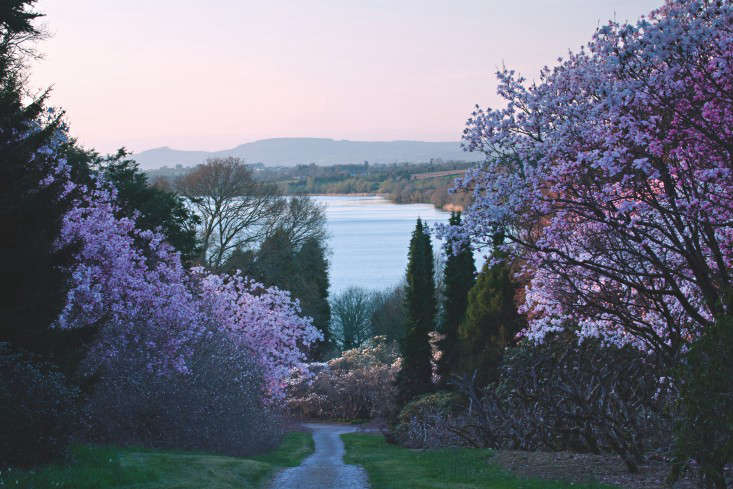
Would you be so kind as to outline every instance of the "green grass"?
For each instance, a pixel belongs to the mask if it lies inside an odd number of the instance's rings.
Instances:
[[[7,471],[0,475],[0,487],[34,489],[68,488],[73,489],[238,489],[262,488],[279,468],[299,465],[302,459],[313,452],[313,439],[309,433],[294,432],[286,434],[280,446],[271,452],[250,458],[241,458],[186,452],[178,452],[81,445],[72,449],[72,462],[67,465],[55,465],[32,471]]]
[[[361,434],[346,434],[342,436],[346,447],[345,463],[362,465],[367,472],[372,489],[565,489],[613,488],[606,485],[584,485],[520,478],[511,474],[499,467],[490,463],[491,450],[482,449],[460,448],[425,450],[412,450],[388,444],[381,435]]]

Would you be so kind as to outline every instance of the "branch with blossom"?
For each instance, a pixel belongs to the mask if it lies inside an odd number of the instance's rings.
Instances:
[[[577,324],[579,337],[599,337],[616,344],[630,343],[670,358],[682,350],[726,311],[724,296],[731,285],[733,257],[733,7],[728,2],[671,1],[634,25],[612,23],[599,29],[589,44],[552,68],[542,69],[538,83],[530,84],[509,69],[499,71],[499,94],[507,101],[505,109],[475,109],[464,132],[464,149],[484,152],[486,162],[466,174],[457,187],[473,192],[474,200],[460,228],[446,228],[443,233],[489,246],[497,233],[504,233],[503,250],[524,263],[524,272],[532,276],[523,310],[531,317],[526,335],[541,341],[546,333]]]

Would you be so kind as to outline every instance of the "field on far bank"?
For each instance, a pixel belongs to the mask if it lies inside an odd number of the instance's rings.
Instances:
[[[417,450],[404,448],[388,444],[381,435],[363,434],[346,434],[342,436],[346,448],[345,463],[362,465],[368,473],[371,489],[431,489],[440,488],[483,489],[488,487],[495,489],[614,489],[614,485],[588,484],[584,485],[535,479],[520,478],[491,463],[492,451],[487,449],[453,448],[426,450]]]
[[[81,445],[74,447],[69,465],[54,465],[31,471],[5,471],[0,474],[0,486],[33,489],[67,488],[72,489],[225,489],[263,489],[281,467],[296,466],[314,450],[313,440],[309,432],[295,432],[286,434],[278,449],[252,458],[231,457],[189,452],[175,452],[144,449]]]

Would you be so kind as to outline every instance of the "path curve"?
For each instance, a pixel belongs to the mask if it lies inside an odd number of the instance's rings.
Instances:
[[[300,466],[286,469],[279,473],[271,485],[271,489],[368,489],[367,476],[363,468],[355,465],[347,465],[343,463],[344,447],[340,434],[356,431],[355,427],[340,425],[318,424],[314,423],[303,425],[312,431],[315,444],[315,452],[304,460]]]

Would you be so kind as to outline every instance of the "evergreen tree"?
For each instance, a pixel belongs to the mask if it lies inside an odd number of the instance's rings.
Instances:
[[[311,351],[311,359],[324,361],[332,345],[329,328],[331,313],[331,309],[328,299],[329,289],[328,262],[326,258],[326,249],[320,241],[314,238],[308,238],[294,257],[299,280],[293,292],[296,297],[300,300],[303,313],[313,319],[314,326],[323,334],[324,340],[318,343]]]
[[[254,267],[256,279],[268,286],[274,286],[292,292],[297,281],[297,270],[295,260],[295,250],[289,234],[284,229],[275,229],[262,243],[256,255],[256,261]]]
[[[398,404],[403,405],[415,396],[432,391],[431,347],[429,343],[428,333],[434,329],[436,309],[432,245],[430,237],[423,225],[422,221],[418,219],[410,241],[406,278],[405,303],[407,314],[404,337],[401,341],[402,367],[397,379],[398,393]]]
[[[438,372],[443,383],[455,372],[460,355],[458,347],[458,335],[459,327],[465,318],[469,291],[475,283],[476,270],[470,243],[464,243],[458,252],[454,253],[454,242],[448,239],[445,244],[445,252],[447,257],[444,269],[444,290],[443,317],[441,331],[444,336],[439,345],[442,355],[438,365]],[[452,212],[449,222],[450,226],[458,226],[461,222],[461,212]]]
[[[469,293],[465,319],[459,328],[460,353],[459,370],[470,374],[476,369],[478,385],[484,385],[494,379],[505,348],[511,344],[515,335],[523,326],[523,319],[517,312],[514,299],[516,288],[511,279],[511,264],[506,261],[500,261],[490,266],[488,262],[484,265]]]
[[[51,357],[57,356],[68,336],[77,336],[79,331],[68,334],[48,328],[64,305],[66,276],[64,266],[72,260],[73,248],[58,249],[55,245],[64,214],[70,204],[71,195],[64,196],[62,179],[49,179],[40,184],[58,165],[61,157],[60,150],[67,143],[60,113],[53,113],[44,107],[46,93],[24,105],[24,81],[23,52],[18,44],[24,40],[30,40],[39,35],[30,22],[40,15],[29,10],[33,2],[11,0],[0,7],[0,251],[3,263],[0,273],[0,342],[7,342],[16,347]]]

